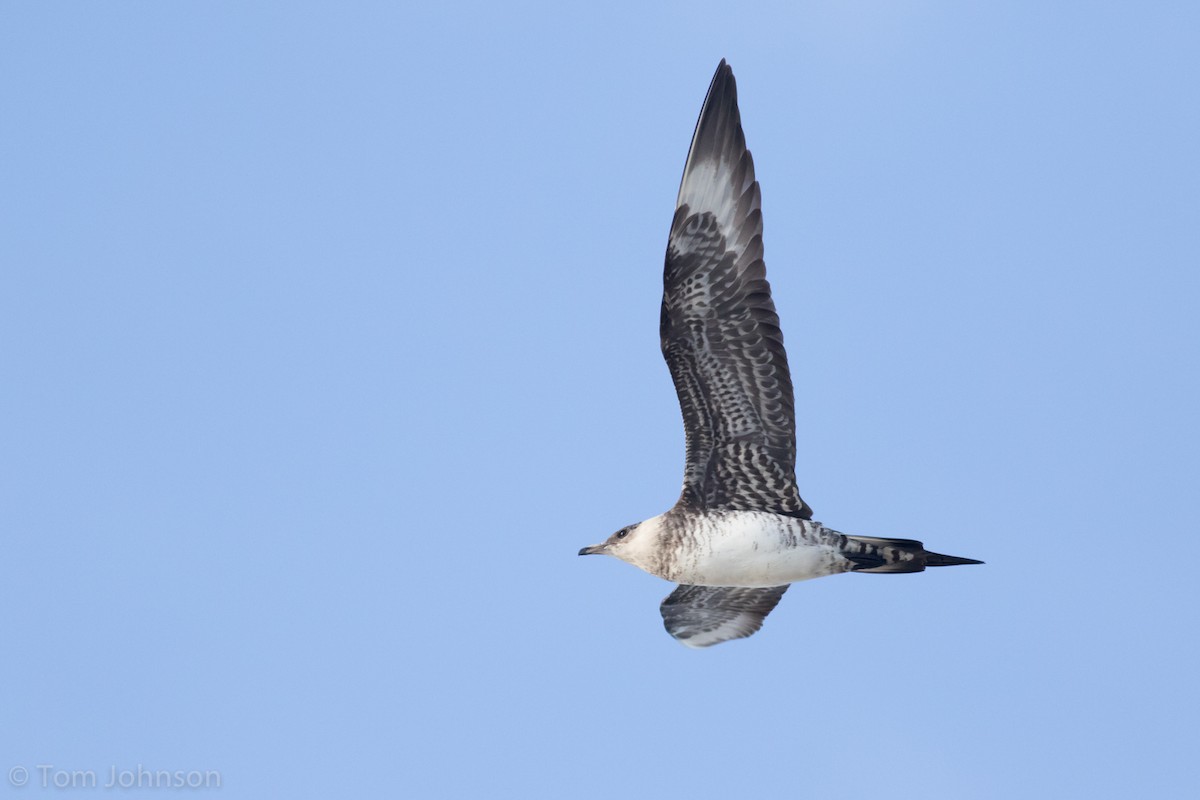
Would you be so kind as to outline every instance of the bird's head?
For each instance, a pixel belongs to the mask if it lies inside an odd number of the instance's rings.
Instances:
[[[584,547],[579,551],[579,555],[603,554],[613,556],[634,565],[645,569],[658,546],[658,518],[624,527],[614,533],[601,544]]]

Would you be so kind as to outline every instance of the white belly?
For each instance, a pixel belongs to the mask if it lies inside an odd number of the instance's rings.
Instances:
[[[756,512],[726,512],[711,516],[689,541],[677,561],[670,579],[681,583],[718,586],[769,587],[845,572],[853,566],[827,540],[837,536],[836,532],[828,531],[818,523]]]

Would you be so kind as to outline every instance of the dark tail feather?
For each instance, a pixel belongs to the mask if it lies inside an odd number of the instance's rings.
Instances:
[[[847,548],[842,554],[856,564],[853,571],[868,573],[905,573],[922,571],[927,567],[947,566],[985,563],[978,560],[929,552],[925,550],[923,544],[917,540],[847,536]]]
[[[971,564],[983,564],[983,561],[967,558],[934,553],[926,551],[925,556],[925,566],[932,567],[949,566]]]

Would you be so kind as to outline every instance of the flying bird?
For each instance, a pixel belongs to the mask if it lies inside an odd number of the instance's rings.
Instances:
[[[709,88],[694,133],[683,174],[666,254],[660,327],[661,347],[679,398],[686,434],[686,457],[682,494],[668,512],[617,531],[601,544],[581,548],[579,555],[608,554],[678,585],[659,608],[667,631],[685,645],[699,648],[755,634],[791,583],[846,572],[879,573],[921,572],[927,567],[983,563],[977,560],[932,553],[916,540],[847,535],[823,526],[799,494],[795,478],[796,445],[793,391],[781,331],[764,268],[760,191],[742,130],[732,69],[722,59]]]

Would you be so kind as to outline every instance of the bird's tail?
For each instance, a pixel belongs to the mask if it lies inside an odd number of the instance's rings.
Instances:
[[[854,536],[846,536],[847,546],[842,554],[854,563],[853,571],[868,573],[905,573],[922,571],[927,567],[934,567],[985,563],[978,560],[935,553],[925,550],[923,544],[916,540]]]

